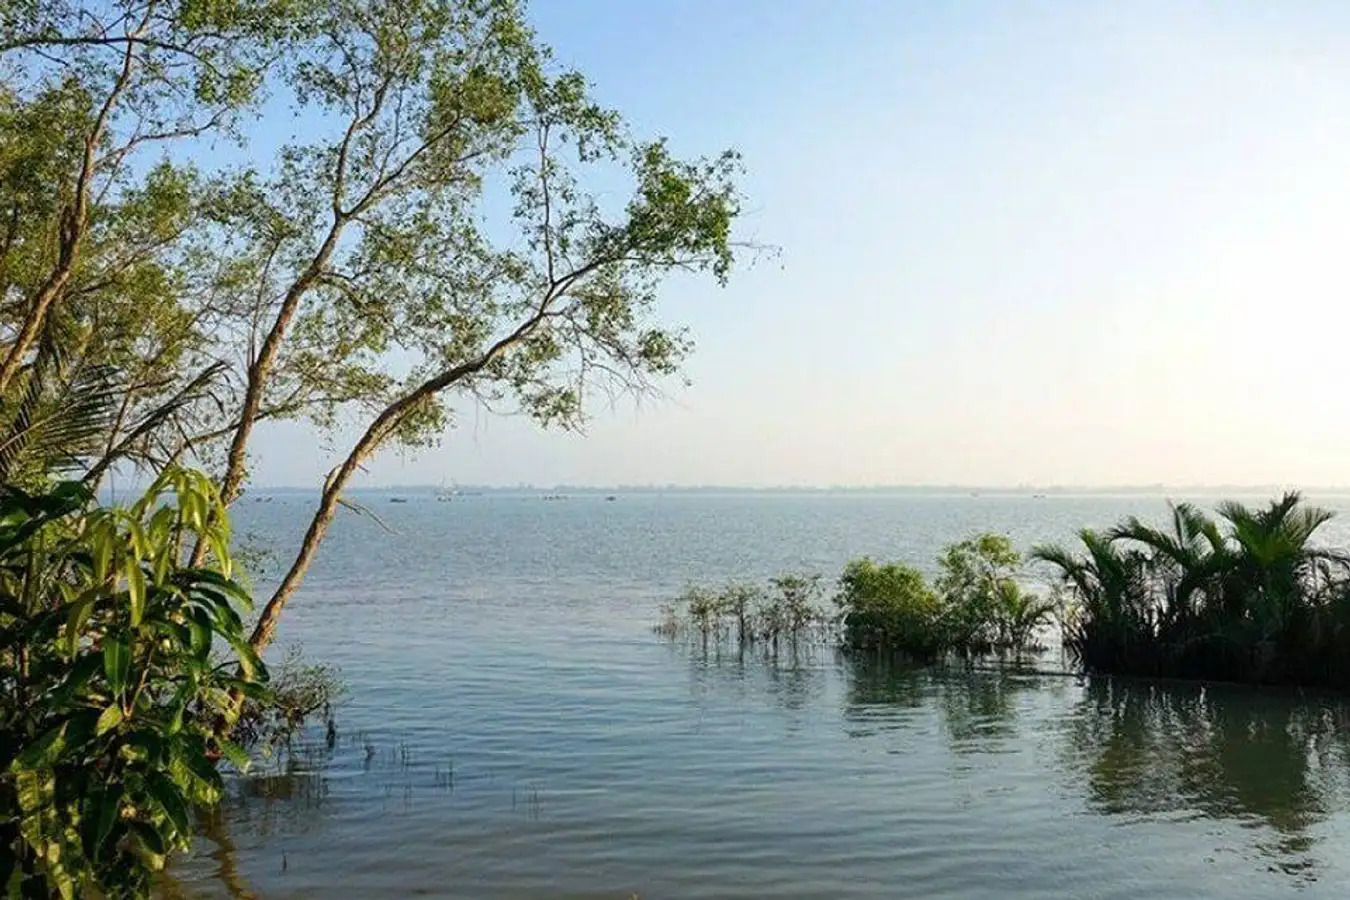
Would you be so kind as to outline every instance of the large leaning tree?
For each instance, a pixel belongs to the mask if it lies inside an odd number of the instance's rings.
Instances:
[[[251,634],[254,649],[265,648],[362,465],[383,447],[434,442],[453,421],[456,405],[471,402],[565,428],[581,425],[593,392],[642,391],[677,372],[691,341],[654,315],[658,288],[672,273],[704,273],[724,283],[734,263],[739,161],[734,152],[690,160],[676,156],[665,141],[635,138],[619,115],[594,101],[583,75],[557,65],[514,0],[269,0],[28,1],[0,3],[0,398],[0,477],[21,472],[25,447],[63,445],[94,484],[115,464],[187,461],[209,466],[228,505],[247,483],[250,442],[262,421],[301,418],[359,436],[325,480],[306,535]],[[99,413],[71,421],[79,400]]]

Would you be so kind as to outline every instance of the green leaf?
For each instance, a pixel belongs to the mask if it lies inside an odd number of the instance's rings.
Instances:
[[[63,865],[53,861],[47,865],[47,879],[56,883],[58,895],[64,900],[74,900],[75,894],[73,881]],[[59,849],[59,844],[50,845]]]
[[[195,693],[197,687],[195,678],[188,678],[178,689],[171,704],[172,713],[165,731],[172,736],[181,730],[183,716],[186,708]]]
[[[190,821],[187,807],[180,790],[170,779],[157,772],[151,772],[146,779],[147,790],[168,816],[180,837],[186,837],[190,832]]]
[[[266,680],[266,671],[260,658],[247,641],[230,633],[227,637],[230,644],[235,650],[240,669],[245,679],[255,681]]]
[[[139,755],[150,765],[158,765],[162,757],[164,749],[164,742],[162,736],[153,728],[144,728],[134,732],[123,748]]]
[[[215,766],[199,752],[187,750],[181,756],[184,763],[195,777],[204,783],[208,789],[218,793],[224,789],[224,784],[222,776]]]
[[[120,704],[115,703],[106,708],[98,718],[96,728],[96,734],[101,736],[122,722],[124,716],[122,708]]]
[[[138,561],[130,560],[125,573],[128,584],[128,594],[130,606],[131,623],[133,627],[139,626],[144,616],[146,601],[146,583],[144,574]]]
[[[167,580],[170,566],[173,561],[173,555],[172,546],[164,546],[155,557],[153,569],[153,576],[155,587],[163,587]]]
[[[150,555],[145,533],[139,521],[133,519],[128,524],[128,534],[133,551],[138,561],[147,559]]]
[[[33,769],[50,767],[61,753],[65,746],[65,735],[69,722],[64,722],[46,732],[16,756],[11,765],[11,770],[22,769]]]
[[[15,776],[16,796],[20,810],[26,813],[32,813],[42,807],[51,793],[52,779],[49,774],[41,774],[30,768],[18,770]],[[17,763],[10,768],[17,768]]]
[[[210,617],[202,608],[193,608],[190,613],[187,622],[190,633],[190,641],[191,651],[198,660],[205,660],[209,655],[212,643],[213,630]]]
[[[217,532],[212,532],[208,538],[208,544],[216,560],[222,575],[228,578],[231,573],[232,563],[227,544],[223,535]]]
[[[119,639],[107,638],[103,648],[104,672],[109,684],[110,689],[115,695],[123,692],[126,686],[130,667],[131,654],[127,644]]]
[[[95,825],[95,830],[90,854],[97,859],[111,832],[118,818],[120,810],[120,795],[107,791],[101,791],[92,798],[91,819]]]
[[[222,756],[234,766],[239,772],[245,772],[251,764],[251,760],[247,752],[236,743],[226,740],[220,740],[218,743]]]
[[[66,624],[66,653],[72,656],[77,652],[84,628],[93,607],[94,596],[85,596],[73,603],[69,612]]]
[[[137,854],[148,867],[156,871],[163,869],[166,861],[166,848],[164,837],[152,826],[144,822],[134,821],[127,824],[135,836],[134,847]]]
[[[91,540],[93,547],[93,566],[95,579],[101,583],[108,577],[111,565],[112,549],[112,538],[104,531],[100,529],[91,533]]]

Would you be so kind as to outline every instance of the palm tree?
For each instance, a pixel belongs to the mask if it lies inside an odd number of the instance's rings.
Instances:
[[[1350,647],[1350,556],[1313,545],[1317,531],[1333,516],[1328,511],[1304,505],[1298,493],[1288,493],[1265,508],[1253,509],[1236,502],[1219,503],[1217,522],[1190,504],[1172,504],[1170,526],[1152,527],[1133,517],[1103,535],[1087,530],[1080,534],[1086,552],[1080,556],[1056,547],[1039,547],[1032,556],[1055,565],[1082,614],[1066,624],[1065,644],[1089,667],[1110,671],[1269,681],[1348,681],[1344,651]]]
[[[1230,556],[1228,545],[1215,523],[1191,503],[1169,503],[1171,531],[1146,525],[1136,517],[1130,517],[1108,533],[1110,540],[1134,542],[1146,549],[1147,567],[1164,591],[1166,602],[1161,611],[1170,625],[1185,625],[1201,616],[1203,595],[1211,588],[1215,576],[1227,566]]]
[[[1058,567],[1060,579],[1079,608],[1075,620],[1066,620],[1065,646],[1088,668],[1113,671],[1129,666],[1133,658],[1132,648],[1156,638],[1157,617],[1150,603],[1144,556],[1137,551],[1123,550],[1106,535],[1086,528],[1078,533],[1086,553],[1081,556],[1055,545],[1042,545],[1033,549],[1030,557]]]
[[[1290,491],[1265,509],[1255,511],[1237,502],[1223,502],[1216,508],[1227,524],[1234,551],[1224,585],[1224,607],[1231,615],[1239,614],[1249,622],[1258,641],[1272,641],[1288,634],[1290,629],[1310,625],[1310,617],[1321,604],[1336,569],[1345,570],[1350,560],[1344,553],[1312,546],[1313,535],[1335,515],[1326,509],[1301,505],[1301,495]]]
[[[184,431],[179,417],[197,403],[211,398],[211,391],[226,367],[221,361],[210,364],[175,390],[170,381],[163,393],[146,403],[140,397],[147,385],[130,383],[115,366],[93,360],[86,354],[87,333],[79,325],[59,316],[49,318],[32,361],[24,365],[4,396],[0,396],[0,483],[40,484],[53,476],[76,476],[95,491],[107,472],[123,460],[154,472],[175,461],[189,447],[180,439]]]

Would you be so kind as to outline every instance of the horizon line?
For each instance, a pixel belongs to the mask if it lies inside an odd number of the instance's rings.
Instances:
[[[592,493],[653,492],[796,492],[807,493],[840,492],[1011,493],[1018,494],[1115,493],[1218,492],[1257,493],[1291,491],[1303,493],[1350,493],[1350,485],[1295,485],[1288,482],[1188,484],[1163,483],[1123,484],[1034,484],[1000,485],[951,483],[947,484],[780,484],[776,485],[647,483],[641,484],[538,484],[534,483],[437,485],[425,482],[366,485],[350,488],[354,492],[370,491],[445,492],[557,492],[568,491]],[[250,491],[318,492],[320,485],[275,484],[250,486]]]

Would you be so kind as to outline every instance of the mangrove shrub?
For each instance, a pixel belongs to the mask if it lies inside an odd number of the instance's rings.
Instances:
[[[921,657],[931,657],[947,648],[941,621],[942,608],[938,596],[927,584],[919,570],[900,563],[881,564],[865,558],[848,563],[840,579],[836,602],[842,612],[843,636],[847,645],[854,648],[895,650]]]

